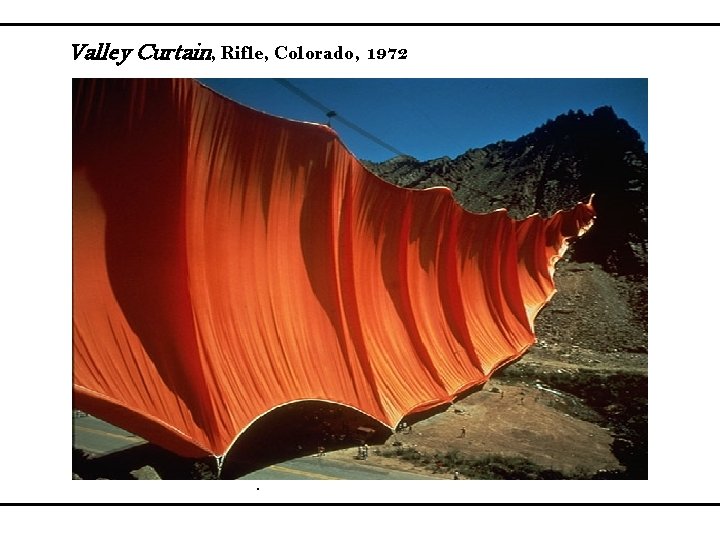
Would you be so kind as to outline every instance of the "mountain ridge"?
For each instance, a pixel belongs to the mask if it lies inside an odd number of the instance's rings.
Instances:
[[[397,156],[381,163],[363,162],[368,169],[388,182],[407,188],[420,189],[437,186],[449,187],[460,205],[472,212],[488,212],[505,207],[513,218],[520,219],[536,212],[546,216],[595,195],[594,204],[599,216],[593,232],[567,252],[571,261],[599,263],[607,272],[635,278],[646,276],[648,260],[647,248],[648,240],[647,223],[648,155],[640,135],[626,120],[619,118],[611,106],[601,106],[588,115],[580,110],[562,114],[513,141],[500,140],[480,148],[471,149],[453,159],[446,156],[422,162],[410,156]]]

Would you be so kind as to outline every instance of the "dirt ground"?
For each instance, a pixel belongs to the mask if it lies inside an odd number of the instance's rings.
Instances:
[[[612,430],[588,419],[598,419],[596,413],[576,397],[553,389],[539,382],[507,383],[495,380],[490,382],[482,389],[456,402],[449,408],[414,424],[411,429],[393,434],[384,444],[371,447],[369,459],[375,464],[394,469],[411,471],[436,477],[432,467],[393,456],[385,456],[400,448],[411,448],[426,455],[456,451],[464,457],[478,457],[492,455],[524,458],[543,468],[559,471],[568,476],[590,475],[600,470],[615,470],[623,468],[611,450],[613,439]],[[524,359],[549,370],[572,370],[574,365],[548,361],[529,353]],[[357,448],[337,450],[329,454],[333,459],[354,460],[357,455]]]
[[[536,319],[537,343],[520,359],[492,377],[484,387],[457,401],[450,407],[414,424],[411,431],[396,432],[384,443],[371,448],[370,459],[383,466],[435,476],[449,472],[418,460],[400,459],[397,454],[413,449],[426,456],[453,453],[469,458],[479,458],[493,455],[528,460],[543,468],[561,472],[568,477],[590,477],[598,471],[622,471],[626,468],[615,455],[614,440],[627,434],[626,424],[647,423],[647,283],[635,283],[610,275],[594,264],[560,262],[555,277],[558,292]],[[331,453],[334,459],[355,459],[358,449],[345,449]],[[635,438],[647,436],[640,431]]]

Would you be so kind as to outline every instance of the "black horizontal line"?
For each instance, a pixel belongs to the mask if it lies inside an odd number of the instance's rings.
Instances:
[[[507,507],[516,506],[561,507],[693,507],[720,506],[720,503],[710,503],[706,502],[694,503],[649,503],[637,502],[625,503],[621,502],[605,503],[590,502],[584,503],[573,502],[563,503],[531,503],[515,502],[511,503],[491,502],[475,503],[471,502],[455,503],[425,503],[403,502],[393,503],[341,502],[277,502],[243,503],[173,502],[89,502],[85,503],[47,502],[29,503],[14,502],[10,503],[0,503],[0,506],[164,506],[169,507],[178,506],[182,507],[193,506],[319,506],[323,507],[336,506],[348,506],[352,507],[367,506],[431,507],[436,506],[442,507],[469,506]],[[260,483],[265,486],[274,481],[247,481],[255,484]]]
[[[719,26],[720,22],[484,22],[480,23],[454,22],[429,22],[407,23],[377,22],[249,22],[238,23],[218,22],[52,22],[0,22],[0,26],[38,26],[81,27],[88,26],[145,27],[293,27],[350,27],[354,26],[365,27],[559,27],[684,27]]]

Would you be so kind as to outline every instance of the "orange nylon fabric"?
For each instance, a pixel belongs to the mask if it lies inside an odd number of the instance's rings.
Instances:
[[[517,222],[503,210],[481,215],[463,211],[447,189],[407,190],[388,184],[367,171],[328,127],[273,117],[233,103],[192,80],[75,80],[73,96],[73,359],[74,406],[133,432],[176,453],[191,457],[225,455],[236,438],[257,418],[275,407],[298,400],[322,399],[354,407],[393,428],[406,414],[452,401],[459,391],[486,381],[495,369],[521,355],[534,341],[532,320],[554,291],[551,271],[569,239],[589,228],[595,215],[589,202],[544,220],[536,215]]]

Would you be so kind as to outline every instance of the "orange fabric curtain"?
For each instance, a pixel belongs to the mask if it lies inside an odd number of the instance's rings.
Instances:
[[[583,233],[595,217],[590,203],[542,220],[538,215],[516,222],[504,210],[482,215],[463,211],[445,187],[418,191],[396,187],[370,174],[328,127],[269,116],[230,101],[191,80],[75,80],[73,98],[73,374],[75,406],[184,456],[224,455],[238,435],[267,410],[298,400],[322,399],[353,407],[392,427],[407,414],[452,401],[459,391],[486,381],[496,368],[520,356],[534,341],[532,320],[554,291],[552,269],[570,237]]]

